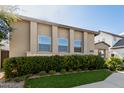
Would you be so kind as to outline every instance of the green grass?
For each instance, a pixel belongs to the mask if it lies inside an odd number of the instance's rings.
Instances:
[[[25,87],[38,88],[66,88],[73,87],[86,84],[95,82],[104,80],[106,78],[111,74],[111,72],[106,70],[98,70],[96,71],[92,71],[84,72],[74,73],[62,75],[58,75],[48,76],[32,79],[29,79],[25,81]]]

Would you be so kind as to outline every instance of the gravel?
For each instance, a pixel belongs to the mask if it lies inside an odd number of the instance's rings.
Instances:
[[[0,88],[23,88],[24,84],[24,81],[19,82],[11,81],[5,81],[4,78],[4,72],[0,72]]]
[[[24,81],[19,82],[9,81],[0,80],[0,88],[23,88],[24,84]]]

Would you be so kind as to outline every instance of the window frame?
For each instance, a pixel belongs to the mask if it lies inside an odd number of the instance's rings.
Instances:
[[[63,53],[68,53],[69,51],[69,40],[67,38],[61,37],[59,38],[58,39],[58,52]],[[63,45],[59,44],[60,42],[59,43],[60,39],[66,40],[67,41],[67,45]],[[59,50],[59,46],[63,46],[67,47],[67,51],[61,51]]]
[[[52,38],[49,36],[48,35],[42,35],[42,34],[41,35],[38,35],[38,50],[39,52],[52,52]],[[50,45],[50,49],[48,51],[45,51],[45,50],[40,50],[39,45],[41,41],[39,42],[39,39],[40,37],[46,37],[50,39],[50,44],[48,44],[48,45]],[[42,45],[42,43],[41,44]],[[47,45],[47,44],[46,44]]]
[[[74,42],[74,52],[76,53],[82,53],[82,40],[79,39],[75,39]],[[80,41],[80,47],[75,46],[75,42],[78,41]],[[79,51],[75,51],[75,48],[80,48],[80,52]]]

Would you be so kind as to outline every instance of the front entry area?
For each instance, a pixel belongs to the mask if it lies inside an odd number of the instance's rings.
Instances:
[[[104,58],[106,58],[106,50],[104,49],[98,49],[98,55]]]
[[[106,59],[109,58],[110,54],[109,53],[109,47],[110,47],[107,43],[103,42],[97,42],[99,43],[95,43],[95,53],[96,55],[100,55],[102,57]]]

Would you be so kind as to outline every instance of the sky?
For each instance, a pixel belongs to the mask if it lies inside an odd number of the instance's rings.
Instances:
[[[19,8],[18,14],[23,15],[40,19],[45,20],[62,24],[78,27],[95,31],[99,31],[100,30],[109,32],[117,34],[123,33],[124,31],[124,6],[115,5],[117,6],[112,5],[108,6],[103,5],[99,6],[87,5],[53,5],[49,6],[43,5],[21,5],[23,6],[18,6]]]

